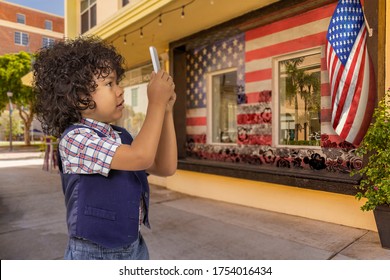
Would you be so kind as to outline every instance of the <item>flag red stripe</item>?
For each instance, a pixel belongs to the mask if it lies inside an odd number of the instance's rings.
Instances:
[[[206,117],[188,117],[190,118],[186,118],[186,125],[189,126],[205,126],[207,123]]]
[[[330,96],[330,84],[328,83],[322,83],[321,86],[321,96]]]
[[[322,32],[315,34],[284,42],[246,52],[245,55],[245,61],[249,62],[253,60],[266,58],[279,55],[284,53],[288,53],[308,48],[315,47],[320,45],[324,45],[326,42],[326,32]]]
[[[267,113],[267,118],[268,119],[264,120],[260,113],[253,113],[251,114],[238,114],[237,117],[237,124],[243,125],[244,124],[260,124],[269,123],[269,120],[272,119],[272,115],[271,113]]]
[[[334,78],[335,80],[333,90],[331,87],[331,105],[332,109],[334,107],[334,103],[336,99],[337,91],[338,86],[339,88],[341,78],[344,71],[344,65],[339,61],[337,56],[336,55],[332,68],[329,70],[332,71],[332,78],[330,79],[331,83],[330,86],[332,86]],[[336,79],[333,75],[336,68],[337,70],[337,66],[339,66]],[[334,49],[332,48],[331,48],[332,50]]]
[[[247,103],[257,103],[259,99],[259,92],[255,92],[251,93],[247,93],[246,95],[247,99]]]
[[[326,71],[327,69],[327,62],[326,57],[322,57],[321,60],[321,71]]]
[[[270,67],[269,69],[265,69],[249,72],[245,73],[245,82],[253,82],[265,80],[268,80],[272,78],[272,70]]]
[[[342,89],[337,107],[336,113],[333,122],[333,128],[335,128],[336,129],[339,123],[341,115],[344,110],[345,102],[347,98],[350,89],[352,85],[354,92],[356,89],[355,85],[351,84],[353,75],[356,70],[357,63],[357,59],[355,58],[349,68],[347,76],[345,80],[349,82],[348,84],[343,82],[339,84],[339,89],[342,85]],[[362,47],[363,41],[364,36],[361,36],[358,45],[354,54],[356,57],[360,52]]]
[[[286,30],[287,28],[291,28],[295,27],[315,21],[323,19],[332,15],[336,4],[331,4],[326,6],[301,14],[300,15],[273,23],[269,24],[247,32],[245,37],[247,41],[262,37],[268,35],[278,32]]]
[[[321,122],[331,122],[332,110],[331,108],[325,108],[321,109]]]
[[[363,120],[361,124],[360,129],[356,136],[354,142],[353,140],[353,144],[357,145],[361,142],[365,135],[370,125],[373,112],[374,112],[375,104],[375,99],[374,95],[376,91],[376,84],[373,67],[371,63],[370,57],[369,59],[368,57],[369,63],[369,73],[370,77],[369,82],[369,93],[371,93],[368,97]]]
[[[342,138],[347,139],[350,131],[354,122],[354,121],[359,104],[361,96],[362,91],[362,87],[364,76],[365,68],[364,70],[366,52],[360,48],[364,48],[363,43],[366,39],[366,29],[364,29],[359,45],[358,51],[354,54],[357,56],[362,51],[363,51],[363,55],[362,56],[360,65],[358,65],[357,69],[359,74],[358,75],[357,83],[355,87],[354,94],[351,104],[349,104],[349,110],[348,115],[342,130],[340,134],[339,134]],[[353,61],[357,62],[357,58]]]

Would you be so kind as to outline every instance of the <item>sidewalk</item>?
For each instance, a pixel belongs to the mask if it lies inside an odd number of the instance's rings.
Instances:
[[[357,259],[368,260],[383,259],[390,260],[390,250],[381,249],[377,232],[369,231],[282,214],[194,197],[171,191],[161,187],[151,186],[151,203],[150,218],[152,229],[143,228],[142,231],[149,248],[151,259],[185,260],[192,259],[204,260],[229,259],[250,259],[297,260],[301,259],[320,260],[336,260]],[[65,209],[59,176],[56,171],[48,172],[42,170],[43,159],[39,158],[21,159],[21,155],[10,154],[6,156],[0,153],[0,259],[62,259],[67,240],[65,220]]]

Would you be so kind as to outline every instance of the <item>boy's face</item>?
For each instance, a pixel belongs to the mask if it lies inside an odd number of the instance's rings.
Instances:
[[[85,118],[90,118],[100,122],[109,123],[113,122],[121,118],[124,107],[124,92],[123,88],[118,85],[117,75],[114,70],[110,75],[104,78],[100,77],[100,78],[94,77],[95,81],[97,85],[96,91],[91,94],[93,100],[96,104],[96,107],[93,109],[88,109],[81,112],[82,116]]]

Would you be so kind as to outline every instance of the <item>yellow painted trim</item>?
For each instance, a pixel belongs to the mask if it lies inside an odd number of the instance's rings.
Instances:
[[[103,22],[88,31],[87,34],[93,34],[105,39],[111,36],[118,35],[124,29],[131,25],[136,23],[156,11],[157,11],[169,3],[173,2],[173,0],[151,0],[147,1],[141,1],[133,5],[128,5],[118,10],[118,12],[114,14]]]
[[[39,28],[23,24],[7,21],[0,19],[0,27],[5,27],[14,29],[18,31],[23,31],[53,37],[58,38],[62,38],[64,34],[41,28]]]
[[[33,73],[31,70],[30,72],[23,76],[21,79],[23,85],[29,86],[31,87],[33,83]]]
[[[230,203],[293,215],[353,227],[377,231],[376,225],[372,212],[364,212],[359,209],[364,201],[357,201],[354,196],[344,195],[326,192],[268,183],[200,173],[180,170],[178,170],[175,175],[167,178],[163,185],[169,189],[186,194]]]
[[[386,24],[385,28],[386,32],[386,38],[385,49],[386,47],[385,54],[385,58],[384,60],[386,65],[385,68],[386,73],[385,78],[385,86],[386,90],[390,88],[390,0],[387,0],[386,3]]]
[[[78,0],[66,0],[64,4],[65,6],[65,24],[64,29],[65,37],[70,38],[74,38],[78,36],[79,34],[79,4]]]

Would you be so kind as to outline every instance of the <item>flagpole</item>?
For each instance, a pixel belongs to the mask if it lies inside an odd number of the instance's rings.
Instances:
[[[364,18],[365,23],[368,33],[369,37],[372,37],[373,35],[373,30],[369,25],[369,24],[365,15],[364,8],[363,6],[362,9],[362,10]]]

